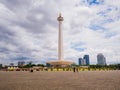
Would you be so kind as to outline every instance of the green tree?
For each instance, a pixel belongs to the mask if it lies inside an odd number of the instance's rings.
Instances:
[[[37,64],[37,66],[45,67],[45,65],[43,64]]]

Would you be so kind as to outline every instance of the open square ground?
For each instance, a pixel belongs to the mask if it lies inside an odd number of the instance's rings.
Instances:
[[[85,71],[75,72],[75,73],[71,71],[54,71],[56,72],[48,71],[36,71],[32,73],[31,73],[27,71],[14,71],[8,72],[10,71],[4,72],[6,71],[0,71],[0,90],[120,90],[120,71],[116,70],[112,71]]]

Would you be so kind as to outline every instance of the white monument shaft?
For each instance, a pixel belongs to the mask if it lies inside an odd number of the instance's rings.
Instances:
[[[59,26],[58,39],[58,60],[64,60],[63,57],[63,38],[61,26],[62,26],[63,17],[61,17],[61,13],[57,19],[59,22]]]

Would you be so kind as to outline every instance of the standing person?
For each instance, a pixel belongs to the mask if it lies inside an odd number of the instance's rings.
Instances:
[[[30,72],[33,72],[33,69],[30,69]]]
[[[78,71],[78,66],[76,69],[77,73]]]
[[[75,72],[75,66],[73,69],[73,72]]]

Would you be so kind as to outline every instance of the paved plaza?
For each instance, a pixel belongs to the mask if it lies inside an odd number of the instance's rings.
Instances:
[[[53,71],[36,71],[32,73],[27,71],[0,71],[0,90],[120,90],[120,71],[116,70],[112,71],[85,71],[75,72],[75,73],[71,71]]]

